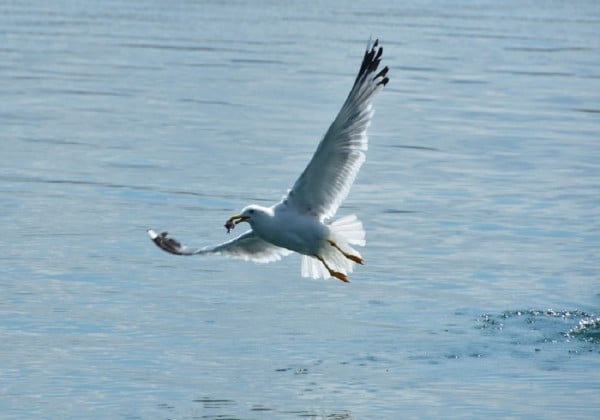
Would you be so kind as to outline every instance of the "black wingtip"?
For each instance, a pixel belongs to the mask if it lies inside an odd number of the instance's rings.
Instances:
[[[181,255],[181,244],[176,240],[168,236],[168,232],[161,232],[160,234],[156,234],[153,230],[149,229],[147,232],[152,240],[158,247],[167,252],[176,255]]]
[[[383,53],[383,47],[379,45],[379,39],[377,38],[373,43],[369,42],[367,46],[361,66],[355,81],[355,85],[363,78],[367,75],[376,71],[381,61]],[[387,66],[375,76],[374,79],[383,78],[376,84],[385,86],[390,79],[386,76],[389,69]]]
[[[389,70],[388,66],[386,66],[376,75],[374,79],[377,79],[382,78],[378,83],[378,85],[381,85],[386,86],[389,81],[389,77],[387,77],[387,74]]]

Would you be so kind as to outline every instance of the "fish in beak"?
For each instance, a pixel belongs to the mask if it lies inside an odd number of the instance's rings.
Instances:
[[[227,230],[227,233],[231,233],[229,232],[234,229],[236,225],[247,220],[249,218],[245,216],[242,216],[238,214],[233,216],[228,219],[225,225],[224,225]]]

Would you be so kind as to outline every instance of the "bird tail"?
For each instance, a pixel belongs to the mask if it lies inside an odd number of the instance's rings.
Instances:
[[[351,245],[363,246],[366,244],[365,237],[365,232],[361,221],[354,215],[349,215],[336,220],[329,225],[330,233],[329,239],[331,242],[325,244],[319,253],[329,268],[335,271],[346,275],[352,272],[354,263],[362,260],[360,253],[354,249]],[[303,256],[301,268],[301,273],[303,277],[321,278],[327,278],[331,276],[329,270],[316,258],[309,256]]]
[[[332,222],[330,225],[330,229],[334,237],[333,240],[339,240],[341,238],[350,245],[365,246],[366,242],[365,237],[365,232],[361,221],[354,215],[345,216]]]

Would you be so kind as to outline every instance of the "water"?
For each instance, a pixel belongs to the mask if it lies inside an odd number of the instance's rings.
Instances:
[[[596,1],[566,2],[400,2],[301,4],[218,2],[115,2],[3,2],[0,9],[0,224],[2,231],[0,262],[0,410],[3,418],[282,418],[548,417],[593,418],[598,414],[599,371],[600,179],[600,8]],[[145,228],[166,229],[186,243],[199,246],[225,240],[224,220],[249,202],[270,203],[282,196],[299,174],[347,93],[369,35],[382,38],[392,81],[377,101],[367,162],[340,214],[358,213],[367,230],[366,265],[352,274],[352,283],[300,279],[297,255],[267,266],[220,258],[179,258],[160,252],[146,237]]]

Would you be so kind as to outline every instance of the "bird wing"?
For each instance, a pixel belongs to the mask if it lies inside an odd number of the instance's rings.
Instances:
[[[261,239],[251,230],[233,239],[218,245],[212,247],[196,248],[186,246],[169,236],[167,232],[157,233],[149,228],[148,234],[155,244],[164,251],[177,255],[182,255],[186,256],[195,255],[220,254],[235,258],[257,262],[266,263],[276,261],[293,252],[289,250],[273,245]]]
[[[388,83],[387,66],[376,74],[377,68],[381,60],[383,50],[376,39],[373,44],[369,42],[359,71],[352,88],[338,115],[329,128],[308,165],[285,197],[284,202],[303,213],[311,213],[324,219],[334,216],[339,206],[347,196],[351,186],[365,158],[364,152],[368,147],[367,129],[373,116],[372,101],[375,95]]]

